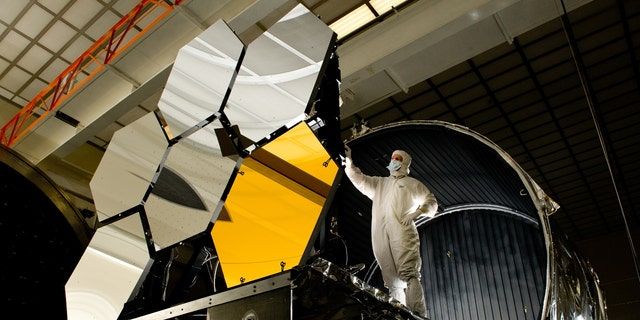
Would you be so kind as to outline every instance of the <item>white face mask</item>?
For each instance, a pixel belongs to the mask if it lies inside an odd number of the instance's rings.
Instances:
[[[402,164],[397,160],[393,159],[395,160],[391,160],[391,161],[387,167],[388,170],[392,173],[397,171],[401,168]]]

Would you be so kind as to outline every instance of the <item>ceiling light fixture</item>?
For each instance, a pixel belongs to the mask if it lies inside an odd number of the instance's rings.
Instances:
[[[393,13],[397,13],[397,9],[404,6],[410,2],[409,0],[372,0],[367,3],[360,6],[345,15],[336,21],[330,24],[329,26],[337,35],[338,39],[341,39],[359,30],[375,21],[375,20]]]

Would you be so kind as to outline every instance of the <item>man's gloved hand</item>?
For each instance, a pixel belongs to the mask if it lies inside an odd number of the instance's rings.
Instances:
[[[401,221],[402,224],[406,226],[411,224],[414,219],[425,213],[420,210],[421,209],[416,209],[416,210],[410,213],[405,214],[402,218]]]
[[[406,226],[410,225],[413,220],[414,219],[411,219],[408,215],[404,217],[403,218],[401,222],[404,226]]]
[[[348,167],[352,166],[351,150],[350,147],[345,144],[344,146],[345,150],[345,156],[343,160],[343,166]]]

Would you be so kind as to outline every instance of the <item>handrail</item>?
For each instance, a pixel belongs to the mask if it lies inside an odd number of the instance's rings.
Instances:
[[[164,0],[141,0],[131,11],[124,16],[87,50],[73,62],[44,89],[37,95],[0,129],[0,143],[10,147],[63,102],[111,62],[172,11],[183,0],[175,0],[173,6]],[[142,28],[139,23],[149,16],[157,7],[166,9],[158,17]],[[130,36],[129,32],[139,30],[136,34]],[[42,110],[41,114],[35,113]]]

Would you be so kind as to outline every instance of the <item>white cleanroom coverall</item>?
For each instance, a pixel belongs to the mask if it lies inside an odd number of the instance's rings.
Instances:
[[[423,183],[416,179],[408,176],[411,159],[409,154],[401,150],[393,151],[392,160],[389,166],[390,176],[385,177],[364,175],[352,162],[350,148],[346,145],[345,173],[356,188],[372,200],[371,238],[373,251],[380,268],[385,285],[389,290],[391,296],[405,305],[415,313],[426,316],[426,308],[423,290],[420,282],[421,272],[420,240],[416,226],[413,219],[423,215],[433,217],[437,209],[437,202],[435,196]],[[396,163],[394,168],[394,158],[401,160]]]

